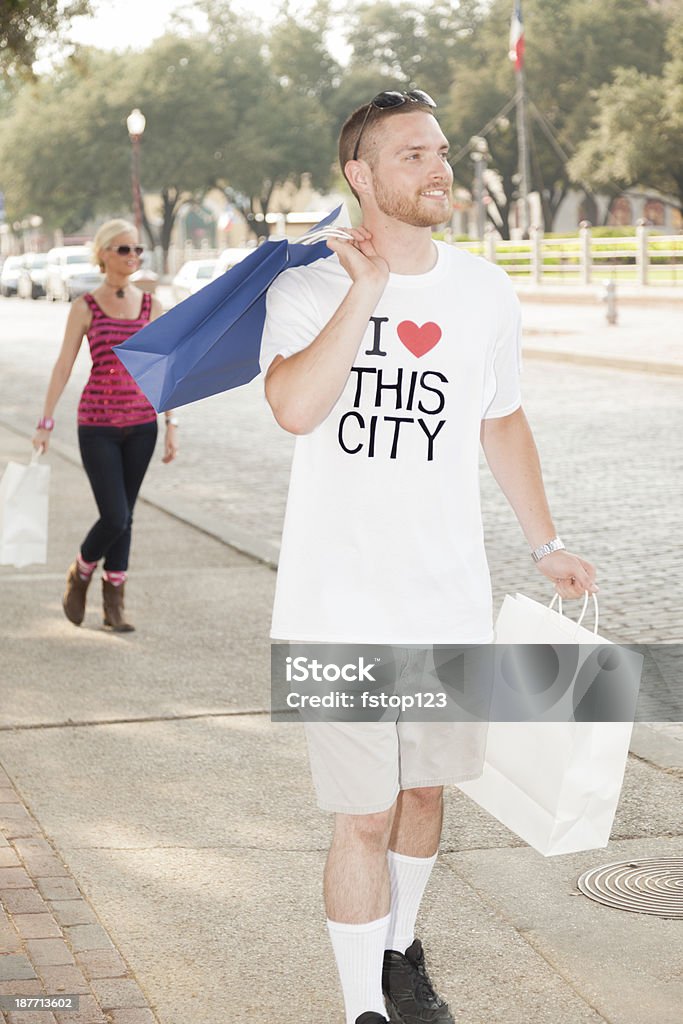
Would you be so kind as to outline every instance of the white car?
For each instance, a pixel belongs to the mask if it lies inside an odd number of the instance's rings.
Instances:
[[[191,260],[185,263],[173,279],[172,286],[174,301],[180,302],[199,291],[212,280],[217,261],[213,259],[204,259],[202,260]]]
[[[103,281],[103,275],[93,263],[92,251],[89,246],[74,246],[57,247],[48,252],[46,286],[46,296],[48,300],[60,300],[69,301],[94,289]]]
[[[21,271],[24,264],[24,256],[10,256],[5,259],[0,272],[0,294],[7,297],[17,294],[18,284]]]
[[[252,248],[245,247],[243,248],[229,248],[222,251],[219,256],[213,274],[213,279],[217,279],[255,250]]]
[[[45,289],[47,273],[47,253],[29,253],[24,256],[24,264],[20,273],[17,292],[20,298],[36,299],[45,295]]]

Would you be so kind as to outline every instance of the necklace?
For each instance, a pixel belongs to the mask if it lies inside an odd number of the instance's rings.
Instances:
[[[117,287],[118,286],[113,285],[105,279],[105,283],[111,288],[115,290],[115,293],[118,298],[125,298],[125,287],[121,286]]]

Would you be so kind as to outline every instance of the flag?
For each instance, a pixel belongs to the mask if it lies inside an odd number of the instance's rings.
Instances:
[[[515,65],[515,70],[522,70],[524,63],[524,57],[525,43],[524,30],[521,6],[521,0],[515,0],[513,13],[511,22],[509,44],[509,56]]]

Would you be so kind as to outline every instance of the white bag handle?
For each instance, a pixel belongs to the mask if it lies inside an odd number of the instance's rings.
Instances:
[[[296,241],[306,244],[314,244],[328,238],[338,238],[342,240],[352,240],[353,236],[349,232],[349,230],[341,227],[330,226],[316,231],[310,231]]]
[[[598,632],[599,616],[599,610],[597,597],[594,592],[592,595],[594,610],[594,628],[593,632],[597,636]],[[589,599],[589,592],[585,590],[583,606],[580,615],[576,623],[577,629],[582,623],[586,613]],[[558,613],[563,616],[562,598],[556,591],[548,607],[552,610],[556,600],[558,603]]]
[[[42,448],[34,448],[31,458],[30,463],[33,466],[37,464],[40,457],[43,453],[43,449]]]

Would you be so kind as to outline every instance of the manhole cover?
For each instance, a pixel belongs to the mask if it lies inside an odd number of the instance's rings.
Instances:
[[[654,915],[664,918],[683,919],[683,858],[663,858],[614,863],[591,869],[582,874],[577,883],[581,892],[591,899],[620,910]]]

